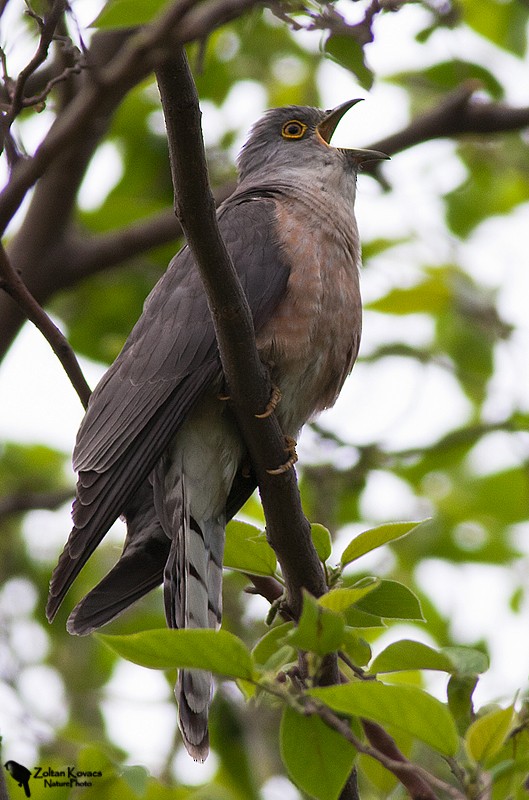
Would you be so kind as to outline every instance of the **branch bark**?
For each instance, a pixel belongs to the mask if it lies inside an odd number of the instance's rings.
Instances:
[[[2,148],[13,122],[24,106],[24,93],[26,85],[28,79],[48,57],[48,52],[60,20],[66,10],[67,4],[66,0],[54,0],[45,18],[41,20],[33,11],[29,14],[37,19],[40,27],[40,37],[36,52],[30,61],[21,71],[13,87],[10,99],[10,105],[7,111],[1,116],[2,130]]]
[[[0,236],[4,233],[8,224],[18,209],[27,192],[41,176],[49,165],[60,153],[74,145],[77,136],[92,119],[100,113],[101,106],[115,105],[123,96],[148,75],[173,52],[175,47],[197,38],[205,37],[214,28],[234,18],[250,7],[259,4],[262,0],[208,0],[194,8],[192,0],[176,0],[169,9],[152,23],[140,29],[127,39],[124,45],[106,67],[98,71],[73,100],[63,114],[57,118],[50,131],[33,156],[17,165],[9,182],[0,195]]]
[[[201,273],[213,318],[226,381],[233,409],[243,436],[247,444],[258,481],[267,522],[268,537],[279,558],[287,585],[287,601],[295,618],[300,613],[302,586],[317,597],[326,591],[324,574],[310,536],[310,526],[302,511],[294,471],[290,470],[278,476],[268,474],[267,469],[276,467],[285,461],[285,441],[275,414],[263,420],[254,416],[266,407],[272,391],[268,374],[257,353],[252,319],[244,293],[218,230],[214,202],[209,187],[200,123],[200,113],[196,91],[184,52],[180,50],[177,56],[157,68],[156,72],[167,128],[171,168],[175,190],[175,207]]]
[[[169,154],[175,195],[175,209],[194,255],[202,278],[214,324],[231,406],[244,439],[256,474],[266,519],[267,537],[280,562],[286,586],[286,600],[293,617],[300,617],[303,587],[316,597],[327,591],[323,569],[311,539],[310,524],[303,513],[294,469],[275,476],[267,472],[285,461],[285,441],[275,413],[262,420],[255,417],[267,406],[272,388],[268,374],[257,353],[252,317],[241,285],[218,229],[215,203],[210,190],[200,122],[201,113],[195,86],[184,51],[180,49],[171,59],[158,66],[156,74],[161,96],[168,137]],[[321,683],[327,684],[340,682],[336,656],[328,656]],[[352,777],[342,795],[342,800],[357,800],[356,780]]]

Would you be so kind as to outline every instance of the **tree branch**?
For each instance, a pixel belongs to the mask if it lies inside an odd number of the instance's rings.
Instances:
[[[71,205],[89,159],[104,133],[112,113],[128,90],[149,73],[157,60],[163,59],[176,40],[182,41],[207,35],[210,30],[254,5],[259,5],[261,0],[209,0],[195,7],[192,0],[177,0],[162,17],[129,38],[125,46],[111,48],[110,64],[106,67],[95,61],[82,89],[54,125],[33,158],[18,164],[9,183],[0,195],[0,230],[4,229],[30,186],[44,173],[47,181],[50,164],[57,165],[56,173],[74,192],[54,191],[52,187],[37,188],[39,203],[32,203],[28,229],[10,249],[10,257],[15,268],[20,271],[28,288],[39,302],[43,303],[56,291],[71,285],[75,280],[119,263],[119,257],[128,258],[167,241],[169,236],[167,218],[164,214],[123,232],[113,232],[100,237],[82,238],[70,228]],[[471,99],[477,84],[470,82],[448,96],[438,107],[416,119],[401,131],[370,146],[393,154],[428,139],[465,133],[481,133],[514,130],[529,124],[529,108],[518,109]],[[0,296],[0,358],[7,350],[23,319],[13,305]],[[51,212],[66,197],[70,208],[55,212],[55,221],[48,219]],[[35,234],[35,224],[48,220],[38,228],[46,230],[45,244]],[[91,141],[87,142],[87,132],[92,129],[96,128]],[[81,166],[80,174],[71,168],[71,162]],[[365,166],[367,172],[377,170],[373,164]],[[39,73],[28,77],[28,89],[31,82]],[[111,251],[114,243],[117,249],[115,257]],[[104,38],[100,33],[93,42]],[[55,202],[48,202],[51,192]]]
[[[363,718],[361,723],[370,744],[387,759],[393,763],[391,770],[407,790],[413,800],[432,800],[436,797],[428,783],[424,779],[415,769],[409,770],[410,766],[415,767],[401,752],[393,739],[381,726]]]
[[[475,81],[467,81],[448,95],[433,109],[417,117],[406,127],[394,134],[380,140],[369,146],[392,155],[423,142],[433,139],[457,136],[463,134],[484,134],[519,130],[529,126],[529,107],[516,108],[498,103],[490,103],[472,97],[481,84]],[[364,169],[368,172],[375,172],[376,168],[368,163]]]
[[[80,131],[66,142],[45,167],[35,189],[21,226],[9,244],[8,255],[14,269],[22,278],[27,288],[39,303],[43,303],[50,295],[68,285],[67,275],[69,266],[77,260],[76,241],[68,241],[69,247],[64,247],[67,240],[73,237],[71,221],[80,184],[94,152],[105,133],[116,107],[122,99],[121,95],[99,105]],[[17,305],[0,292],[0,358],[7,350],[24,320]],[[92,71],[100,69],[123,45],[126,36],[120,31],[94,35],[89,57]],[[4,191],[8,193],[20,174],[33,160],[18,162]],[[72,103],[61,109],[60,118],[69,117]],[[83,78],[84,87],[92,80],[85,71]],[[53,126],[44,142],[52,133]]]
[[[23,513],[33,510],[39,509],[54,510],[73,498],[74,492],[72,488],[46,492],[17,493],[0,497],[0,519],[12,514]]]
[[[287,601],[295,617],[300,614],[302,586],[317,597],[326,591],[323,571],[310,536],[310,526],[302,511],[294,471],[290,470],[278,476],[272,476],[266,471],[283,463],[285,459],[284,438],[275,414],[261,421],[254,416],[266,407],[271,391],[269,376],[257,353],[252,319],[245,296],[218,229],[214,203],[209,187],[200,124],[200,113],[196,91],[184,52],[180,50],[177,57],[158,67],[156,72],[166,122],[177,212],[201,273],[213,318],[226,381],[234,412],[249,450],[258,481],[267,523],[267,535],[280,560],[287,586]]]
[[[111,42],[120,37],[126,41],[105,51],[106,65],[90,57],[90,69],[84,72],[84,81],[79,91],[56,119],[47,135],[31,158],[19,159],[12,171],[9,181],[0,194],[0,235],[2,235],[30,188],[39,181],[24,224],[27,231],[20,231],[9,251],[15,269],[20,272],[30,291],[41,304],[56,291],[69,284],[68,267],[76,258],[75,248],[56,247],[66,241],[66,228],[71,236],[71,216],[72,204],[90,158],[105,132],[114,110],[128,92],[151,72],[156,64],[172,53],[177,42],[206,36],[216,26],[243,13],[245,9],[260,4],[263,0],[209,0],[195,9],[193,0],[176,0],[158,19],[134,33],[118,31],[94,37],[94,43]],[[0,296],[0,360],[24,321],[15,305]],[[43,262],[47,257],[52,269],[44,269]],[[53,258],[59,252],[63,256],[62,264]],[[35,234],[37,230],[45,233],[45,241]]]
[[[348,722],[344,719],[338,716],[328,707],[309,698],[304,698],[304,710],[307,714],[319,716],[326,725],[340,734],[348,741],[361,753],[375,759],[398,778],[410,794],[412,800],[439,800],[434,788],[439,790],[454,800],[466,800],[465,796],[455,787],[432,774],[422,767],[407,760],[395,746],[394,754],[398,757],[392,757],[371,744],[365,743],[354,734]],[[363,720],[363,726],[374,726],[387,735],[379,726]],[[376,737],[380,742],[380,737],[377,732]]]
[[[184,51],[180,49],[171,59],[158,66],[156,72],[167,130],[170,162],[175,194],[175,207],[202,278],[212,316],[231,405],[255,470],[266,520],[267,537],[280,562],[286,587],[286,599],[293,618],[298,618],[301,611],[303,587],[318,598],[327,590],[323,569],[311,539],[310,524],[303,513],[294,469],[271,476],[267,470],[282,464],[285,459],[285,441],[275,413],[262,420],[256,417],[267,405],[272,391],[269,376],[257,353],[252,317],[246,298],[218,228],[214,201],[210,191],[200,121],[201,114],[195,86]],[[339,683],[337,656],[326,657],[321,684]],[[342,800],[353,800],[357,797],[356,782],[353,775],[342,795]]]
[[[34,323],[48,341],[60,361],[83,405],[86,408],[91,391],[86,381],[73,351],[65,337],[30,293],[19,276],[12,267],[4,249],[0,244],[0,277],[0,285],[20,306],[29,320]]]
[[[67,251],[75,250],[76,258],[65,265],[68,271],[65,277],[69,285],[85,277],[118,265],[155,247],[175,241],[183,235],[182,227],[172,210],[168,209],[149,218],[141,220],[121,229],[91,237],[77,234],[63,243],[64,253],[60,251],[54,254],[59,261],[65,260]],[[213,192],[214,201],[217,205],[224,201],[234,190],[236,183],[229,181]]]

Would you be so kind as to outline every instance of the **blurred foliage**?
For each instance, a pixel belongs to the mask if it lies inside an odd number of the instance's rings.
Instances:
[[[364,367],[383,369],[389,358],[419,371],[419,390],[432,367],[449,376],[468,410],[464,419],[454,411],[452,426],[430,442],[395,449],[382,438],[356,446],[340,433],[315,425],[312,432],[323,455],[322,463],[300,464],[300,487],[318,551],[334,589],[327,604],[306,600],[301,626],[294,632],[291,624],[269,628],[247,602],[245,570],[270,577],[278,568],[262,534],[249,524],[230,529],[224,592],[224,628],[239,638],[255,671],[251,681],[220,683],[211,714],[211,741],[218,761],[207,784],[189,786],[176,757],[182,749],[176,734],[149,772],[114,742],[105,701],[115,696],[119,657],[95,638],[72,639],[64,630],[67,613],[113,564],[117,551],[113,542],[100,548],[81,575],[52,628],[45,625],[43,612],[49,578],[59,547],[44,546],[49,529],[67,524],[65,513],[0,514],[0,726],[5,758],[33,758],[34,764],[102,771],[91,787],[55,788],[53,797],[242,800],[265,799],[267,781],[288,774],[303,791],[321,798],[336,798],[355,756],[351,745],[312,716],[303,716],[293,701],[295,687],[286,681],[291,695],[272,698],[265,682],[293,667],[297,645],[311,651],[313,672],[326,652],[342,649],[358,670],[366,667],[388,680],[350,683],[357,695],[322,695],[322,702],[349,718],[358,737],[357,713],[387,726],[403,752],[451,782],[443,757],[457,755],[469,799],[485,769],[492,781],[492,800],[526,799],[525,777],[529,771],[529,716],[523,691],[513,711],[510,697],[482,709],[474,707],[473,696],[489,645],[477,638],[463,654],[453,624],[419,576],[425,563],[478,564],[512,572],[511,613],[526,609],[526,580],[515,578],[522,556],[518,532],[527,530],[529,495],[528,409],[515,391],[492,413],[490,400],[506,347],[516,340],[517,328],[500,301],[501,289],[468,270],[459,253],[490,220],[506,219],[529,200],[528,146],[523,134],[468,135],[453,144],[461,173],[456,184],[439,192],[439,221],[444,239],[453,243],[451,257],[432,258],[432,248],[409,249],[416,268],[414,280],[381,279],[365,306],[398,332],[364,353]],[[414,35],[396,24],[407,8],[383,14],[385,25],[395,24],[398,48],[421,48],[423,67],[379,76],[370,63],[368,38],[357,37],[358,29],[340,27],[327,6],[312,2],[304,9],[282,2],[277,12],[255,10],[214,32],[207,42],[188,46],[199,94],[223,119],[222,131],[209,142],[212,181],[216,186],[234,177],[233,142],[240,136],[239,123],[228,114],[242,85],[263,93],[265,106],[295,103],[320,104],[321,67],[332,60],[362,87],[398,86],[412,114],[427,110],[466,81],[474,81],[486,98],[503,101],[508,93],[503,57],[512,64],[526,58],[529,5],[519,0],[456,0],[452,3],[420,3]],[[78,210],[77,225],[94,234],[115,230],[172,206],[172,191],[158,95],[152,80],[132,90],[117,112],[106,137],[121,164],[121,175],[97,209]],[[107,364],[114,359],[140,312],[142,303],[180,242],[146,253],[124,267],[99,273],[53,298],[52,311],[64,322],[77,353]],[[44,446],[12,443],[0,447],[0,498],[65,489],[67,457]],[[367,491],[374,477],[398,479],[408,520],[430,518],[416,529],[386,526],[385,512],[365,514]],[[393,234],[382,224],[364,244],[366,278],[429,230]],[[97,22],[103,28],[145,22],[166,4],[160,1],[109,0]],[[372,758],[359,757],[361,800],[404,797],[394,777]],[[156,591],[107,630],[123,636],[163,626],[161,598]],[[39,705],[29,687],[42,664],[52,670],[58,685],[54,708]],[[478,36],[502,51],[498,61],[458,54],[458,37]],[[400,333],[400,323],[416,316],[430,320],[431,336],[420,345]],[[447,685],[446,705],[423,691],[428,669],[445,672]],[[377,641],[401,618],[407,621],[406,638],[390,644]],[[334,10],[360,20],[369,3],[341,1]],[[499,438],[512,457],[507,465],[486,464]],[[257,528],[264,527],[256,498],[244,510]],[[368,569],[347,554],[377,552]],[[32,780],[32,798],[49,797],[49,789]],[[429,645],[409,640],[412,626]],[[385,200],[399,197],[389,184]],[[137,730],[138,741],[149,737],[149,730]],[[414,713],[403,719],[403,704]],[[164,703],[170,703],[169,676]],[[520,242],[520,261],[528,258]]]

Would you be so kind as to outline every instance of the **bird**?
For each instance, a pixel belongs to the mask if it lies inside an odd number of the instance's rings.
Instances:
[[[13,760],[8,760],[4,765],[6,770],[8,771],[19,786],[24,788],[24,791],[27,798],[31,798],[31,793],[29,787],[29,780],[31,776],[31,772],[28,768]]]
[[[223,551],[226,525],[257,487],[246,449],[230,409],[222,397],[223,373],[211,315],[191,249],[184,245],[145,301],[144,310],[118,356],[93,391],[77,436],[72,462],[79,477],[72,512],[73,528],[52,576],[46,614],[51,623],[75,578],[119,515],[125,518],[127,529],[122,555],[108,575],[72,610],[66,626],[70,634],[85,635],[104,625],[157,585],[163,584],[165,616],[169,628],[218,628],[221,623]],[[352,99],[330,110],[296,105],[270,109],[252,127],[237,159],[238,183],[232,195],[217,209],[219,229],[236,269],[251,310],[260,358],[269,367],[271,382],[278,389],[265,414],[274,408],[285,436],[294,441],[303,425],[320,411],[333,405],[355,361],[360,343],[362,314],[359,285],[360,245],[354,210],[357,172],[364,162],[388,158],[380,151],[335,147],[329,143],[340,119],[358,100]],[[209,751],[208,715],[212,694],[212,675],[204,670],[180,670],[175,690],[181,732],[186,749],[196,761],[204,761]]]

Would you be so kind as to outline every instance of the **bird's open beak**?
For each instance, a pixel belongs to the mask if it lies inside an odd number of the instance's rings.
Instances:
[[[362,100],[362,98],[358,98],[347,101],[331,110],[323,120],[317,127],[317,132],[328,146],[336,128],[341,119],[348,110]],[[380,160],[385,160],[390,157],[381,151],[365,149],[342,148],[347,150],[347,152],[359,165],[369,161]]]

